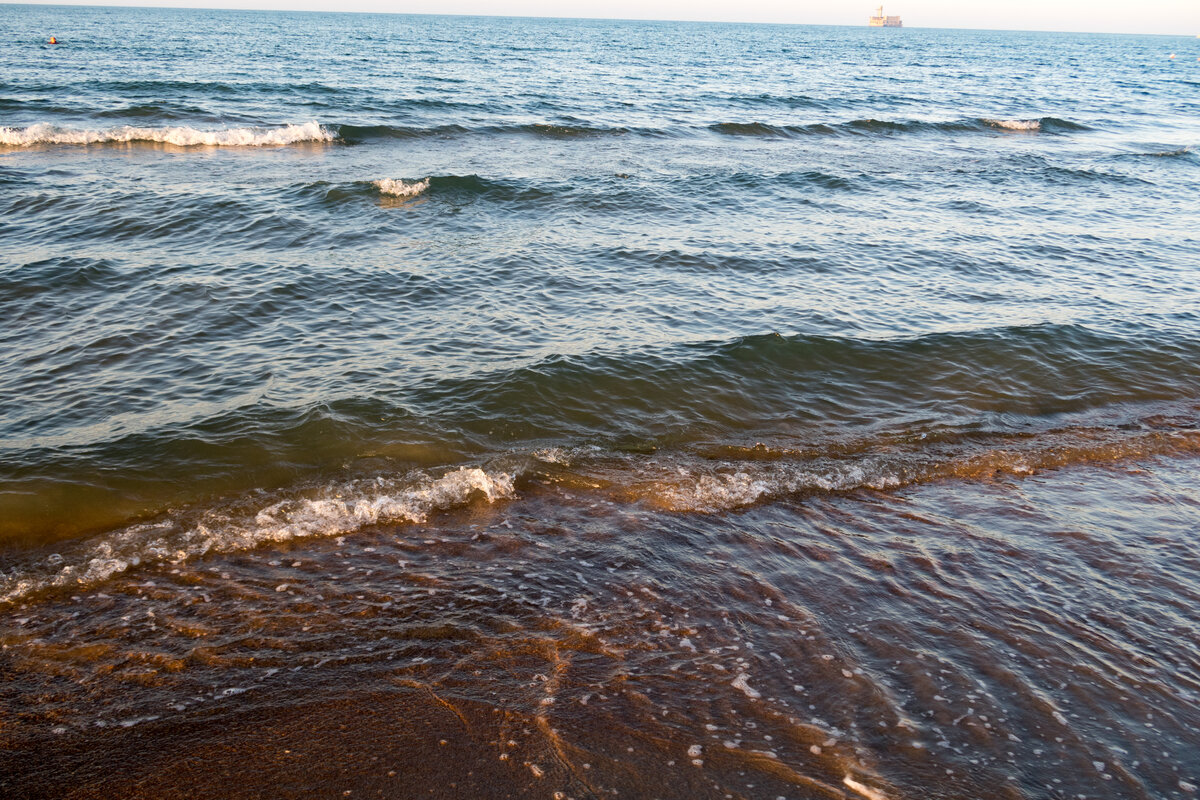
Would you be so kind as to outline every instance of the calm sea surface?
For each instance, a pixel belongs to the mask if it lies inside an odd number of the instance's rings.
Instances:
[[[0,792],[12,797],[925,798],[1188,798],[1200,788],[1200,38],[782,26],[0,6]]]

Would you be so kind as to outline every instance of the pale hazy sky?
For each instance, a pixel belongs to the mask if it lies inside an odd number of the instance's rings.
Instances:
[[[880,0],[655,0],[464,0],[97,0],[86,4],[353,11],[638,19],[702,20],[862,25]],[[1200,0],[1096,0],[998,0],[971,2],[960,0],[892,0],[885,4],[885,13],[902,15],[906,26],[1179,34],[1195,39],[1200,32]]]

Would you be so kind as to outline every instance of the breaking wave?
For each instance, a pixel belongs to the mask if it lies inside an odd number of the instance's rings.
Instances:
[[[382,194],[404,198],[420,195],[430,187],[430,179],[426,178],[422,180],[408,182],[398,179],[385,178],[374,182]]]
[[[181,563],[210,554],[250,551],[267,544],[345,535],[377,525],[426,524],[434,514],[477,502],[492,503],[516,499],[518,488],[529,493],[563,490],[583,494],[584,504],[598,497],[668,513],[720,513],[762,503],[860,491],[893,491],[936,481],[982,482],[1026,477],[1045,471],[1084,465],[1114,465],[1150,459],[1200,456],[1200,431],[1191,419],[1150,418],[1137,424],[1054,430],[1039,434],[991,434],[951,431],[872,436],[862,441],[826,442],[823,446],[701,445],[659,452],[600,448],[594,445],[540,448],[499,455],[486,467],[451,467],[437,476],[425,471],[399,476],[379,476],[305,488],[251,493],[222,505],[167,513],[163,518],[127,526],[0,574],[0,604],[18,602],[41,592],[93,586],[136,567]]]
[[[206,130],[183,126],[167,127],[144,127],[124,126],[105,129],[73,129],[42,123],[23,128],[0,127],[0,145],[23,147],[53,144],[86,145],[107,144],[154,143],[178,146],[239,147],[281,146],[309,142],[332,142],[336,138],[333,132],[313,121],[307,123],[274,128],[258,127],[244,127]]]
[[[274,498],[272,502],[242,508],[204,511],[197,519],[186,521],[176,518],[133,525],[96,540],[77,553],[67,556],[52,554],[30,570],[0,578],[0,603],[17,601],[33,593],[57,588],[93,586],[140,564],[178,563],[210,553],[250,550],[267,543],[343,535],[370,525],[386,523],[423,523],[431,514],[482,499],[489,503],[514,496],[513,475],[463,467],[436,477],[424,476],[414,479],[377,477]]]
[[[128,125],[94,129],[63,127],[44,122],[25,127],[0,127],[0,146],[27,147],[42,145],[83,145],[153,143],[181,146],[237,147],[278,146],[309,142],[359,144],[381,139],[441,138],[474,135],[523,135],[560,139],[629,135],[657,138],[690,133],[687,129],[610,127],[579,124],[569,125],[538,123],[470,128],[455,124],[426,127],[340,124],[326,126],[313,121],[276,127],[238,127],[211,129],[186,126],[141,127]],[[921,133],[956,133],[995,130],[1034,132],[1060,132],[1089,130],[1086,126],[1051,117],[1036,119],[970,119],[941,121],[859,119],[836,123],[774,124],[759,122],[720,122],[706,126],[709,131],[728,136],[793,138],[803,136],[852,135],[887,135]],[[155,109],[145,108],[147,116]]]

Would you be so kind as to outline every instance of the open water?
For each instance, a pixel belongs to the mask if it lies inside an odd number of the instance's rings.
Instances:
[[[1197,796],[1200,776],[1200,38],[709,24],[0,6],[0,787],[11,797],[186,797],[1165,798]]]

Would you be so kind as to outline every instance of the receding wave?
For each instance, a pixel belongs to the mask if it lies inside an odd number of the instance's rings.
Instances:
[[[0,127],[0,144],[15,147],[28,147],[42,145],[88,145],[150,143],[167,144],[182,147],[204,146],[213,147],[252,147],[279,146],[310,142],[332,142],[336,138],[334,133],[314,121],[297,125],[291,124],[281,127],[245,127],[214,129],[201,129],[185,126],[163,127],[143,127],[125,126],[103,129],[73,129],[42,123],[23,128]]]

